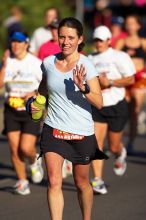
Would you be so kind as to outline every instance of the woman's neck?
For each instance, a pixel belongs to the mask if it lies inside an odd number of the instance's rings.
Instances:
[[[130,36],[128,37],[135,38],[139,38],[139,37],[138,33],[132,33],[128,35]]]
[[[62,57],[65,63],[66,62],[68,64],[70,64],[77,61],[78,59],[79,61],[80,55],[81,54],[77,51],[73,52],[75,53],[65,56],[66,55],[62,54]]]

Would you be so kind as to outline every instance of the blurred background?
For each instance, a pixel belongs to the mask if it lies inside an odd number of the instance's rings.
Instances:
[[[76,16],[79,20],[83,22],[85,30],[85,35],[87,43],[85,49],[88,51],[90,47],[90,43],[92,38],[92,32],[95,27],[101,24],[106,25],[111,28],[112,22],[112,18],[118,17],[120,16],[124,18],[130,13],[135,13],[141,16],[143,24],[144,24],[143,29],[141,32],[142,35],[146,36],[146,0],[74,0],[70,1],[66,0],[32,0],[27,1],[21,0],[6,0],[1,4],[0,11],[0,59],[7,45],[7,37],[8,27],[13,20],[13,16],[15,16],[15,14],[19,14],[20,18],[20,22],[24,29],[28,32],[29,36],[31,36],[33,32],[37,27],[42,26],[44,22],[43,18],[45,9],[51,6],[57,7],[60,12],[61,18],[68,16]],[[18,13],[17,7],[21,10]]]

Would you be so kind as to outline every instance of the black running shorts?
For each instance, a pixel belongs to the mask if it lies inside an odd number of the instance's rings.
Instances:
[[[85,138],[81,140],[66,140],[58,139],[53,136],[53,128],[45,124],[44,124],[42,133],[41,138],[41,146],[40,144],[41,155],[46,153],[49,152],[54,152],[60,155],[64,158],[70,161],[74,164],[84,164],[82,165],[89,164],[92,160],[101,159],[108,159],[108,158],[103,152],[99,150],[98,145],[96,140],[95,135],[87,136],[83,137]]]
[[[94,121],[97,122],[103,123],[107,123],[108,125],[109,130],[115,132],[119,132],[123,130],[126,123],[127,123],[128,115],[128,107],[127,103],[124,98],[124,100],[123,100],[119,102],[115,105],[106,107],[104,107],[101,109],[100,110],[92,106],[92,116]]]
[[[16,111],[16,110],[12,108],[7,105],[5,105],[4,112],[4,132],[5,134],[12,131],[21,131],[23,133],[31,134],[35,136],[37,136],[39,134],[40,128],[40,122],[36,122],[32,121],[32,120],[29,114],[25,111]]]

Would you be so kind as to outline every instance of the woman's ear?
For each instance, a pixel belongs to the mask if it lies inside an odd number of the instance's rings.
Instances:
[[[110,47],[111,43],[111,39],[108,39],[108,44]]]
[[[83,35],[82,37],[81,35],[79,39],[78,45],[82,43],[84,39]]]

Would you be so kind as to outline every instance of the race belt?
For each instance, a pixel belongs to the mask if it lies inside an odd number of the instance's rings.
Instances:
[[[81,140],[85,137],[82,135],[74,134],[62,131],[54,128],[53,131],[53,136],[58,139],[69,140]]]

